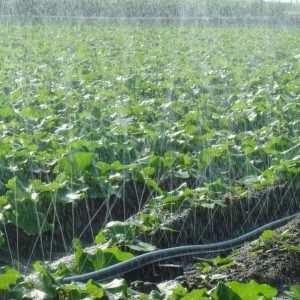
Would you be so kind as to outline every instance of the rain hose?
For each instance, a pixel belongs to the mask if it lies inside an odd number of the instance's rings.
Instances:
[[[99,281],[112,279],[138,269],[140,269],[147,265],[164,260],[182,256],[186,256],[211,253],[229,250],[235,247],[241,246],[246,241],[262,233],[264,230],[272,228],[282,224],[296,217],[300,217],[300,212],[298,212],[293,214],[271,222],[240,236],[226,241],[200,245],[194,245],[182,246],[158,250],[140,255],[131,259],[108,267],[103,269],[88,273],[64,278],[60,279],[62,283],[79,282],[85,282],[91,279]]]

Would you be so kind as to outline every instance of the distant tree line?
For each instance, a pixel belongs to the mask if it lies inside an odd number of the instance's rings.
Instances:
[[[270,3],[260,0],[192,0],[75,0],[6,0],[0,2],[0,15],[24,15],[47,16],[68,16],[99,17],[194,17],[231,17],[254,16],[276,16],[284,14],[285,9],[289,4],[277,3]]]

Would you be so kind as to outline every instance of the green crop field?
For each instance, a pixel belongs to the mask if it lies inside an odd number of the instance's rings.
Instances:
[[[289,191],[298,191],[300,182],[300,30],[296,28],[246,27],[133,26],[113,26],[96,25],[68,26],[51,24],[31,26],[0,25],[0,253],[0,294],[12,299],[101,299],[105,295],[113,299],[256,299],[270,299],[277,294],[276,288],[252,282],[246,285],[234,281],[220,284],[209,292],[204,289],[189,292],[180,285],[168,297],[155,292],[149,295],[136,292],[127,286],[124,280],[116,280],[109,284],[99,284],[91,280],[87,283],[59,284],[55,279],[73,274],[90,272],[130,258],[141,253],[154,250],[157,245],[149,237],[153,231],[170,232],[167,219],[192,207],[209,210],[225,207],[228,201],[246,201],[250,195],[278,186],[284,187]],[[35,260],[49,260],[59,253],[70,253],[72,245],[75,250],[75,260],[72,266],[62,264],[55,270],[49,270],[41,263],[34,263],[35,273],[29,274]],[[97,251],[91,254],[84,251],[81,243],[97,242]],[[299,287],[294,286],[290,294],[299,300]],[[295,201],[287,207],[299,210],[299,202]],[[31,265],[25,271],[16,261]],[[84,208],[85,217],[80,217]]]

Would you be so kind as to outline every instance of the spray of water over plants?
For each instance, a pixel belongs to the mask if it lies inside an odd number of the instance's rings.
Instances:
[[[169,257],[166,263],[159,262],[132,272],[118,273],[108,280],[74,280],[67,284],[64,279],[104,269],[117,264],[163,249],[194,245],[205,245],[241,237],[246,233],[291,215],[296,216],[300,209],[300,83],[300,4],[296,1],[207,1],[155,0],[109,1],[91,0],[35,1],[7,0],[0,4],[0,299],[263,299],[273,299],[278,295],[299,299],[300,268],[299,263],[299,218],[278,231],[268,229],[254,242],[231,253],[233,246],[182,259]]]

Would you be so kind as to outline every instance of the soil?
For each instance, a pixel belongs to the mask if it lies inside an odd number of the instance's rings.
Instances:
[[[259,282],[266,282],[278,288],[282,291],[294,284],[300,283],[300,253],[295,251],[273,251],[267,252],[253,256],[249,255],[249,251],[251,251],[251,246],[243,248],[240,252],[232,255],[233,260],[237,262],[237,267],[232,270],[228,270],[227,275],[229,280],[237,280],[248,281],[253,279]],[[282,232],[287,230],[293,236],[287,240],[288,243],[300,247],[300,218],[298,218],[287,225],[281,228],[277,231],[282,233]]]
[[[166,226],[175,230],[172,232],[157,231],[143,238],[160,248],[167,248],[182,245],[206,243],[228,239],[242,234],[274,220],[279,219],[287,214],[300,210],[300,189],[295,190],[289,189],[285,185],[278,186],[266,189],[260,192],[253,192],[249,197],[244,199],[234,198],[228,198],[226,201],[226,206],[217,206],[213,209],[209,209],[204,207],[187,208],[179,214],[172,214],[169,212],[161,212],[160,218]]]
[[[268,284],[278,289],[279,293],[278,299],[290,299],[283,294],[293,285],[300,283],[300,252],[283,250],[274,240],[275,245],[269,245],[269,247],[260,253],[260,248],[256,240],[234,251],[228,256],[235,263],[234,266],[226,268],[218,267],[214,267],[208,259],[199,259],[203,261],[209,262],[212,266],[211,272],[205,273],[198,269],[195,270],[191,268],[191,263],[187,265],[183,265],[184,274],[164,283],[163,290],[167,286],[174,284],[181,284],[189,290],[203,288],[212,289],[219,281],[237,281],[246,283],[253,279],[259,283]],[[289,232],[289,237],[284,240],[286,243],[300,247],[300,218],[298,218],[275,230],[278,234]],[[164,275],[163,273],[160,279],[155,278],[155,282],[150,281],[144,282],[139,280],[131,282],[131,287],[142,292],[149,292],[149,288],[162,291],[162,279]],[[198,258],[194,258],[193,263],[199,262]]]

